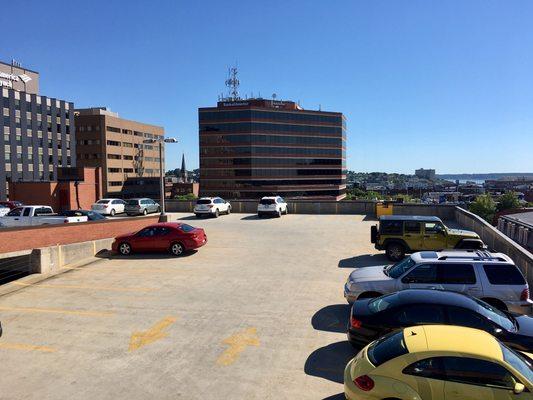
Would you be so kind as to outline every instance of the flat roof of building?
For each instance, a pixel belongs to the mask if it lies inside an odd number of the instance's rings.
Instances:
[[[528,212],[520,213],[510,214],[502,216],[504,218],[519,223],[533,227],[533,210]]]
[[[37,74],[41,74],[39,72],[25,67],[21,65],[21,66],[10,64],[12,63],[8,63],[1,61],[0,60],[0,64],[11,67],[20,69]]]

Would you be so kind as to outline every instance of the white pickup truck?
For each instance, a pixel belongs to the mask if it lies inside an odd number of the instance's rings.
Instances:
[[[14,227],[31,226],[68,223],[81,222],[85,222],[88,220],[86,216],[66,217],[55,214],[52,208],[48,206],[36,205],[38,206],[30,206],[18,207],[12,210],[4,216],[0,217],[0,227]]]

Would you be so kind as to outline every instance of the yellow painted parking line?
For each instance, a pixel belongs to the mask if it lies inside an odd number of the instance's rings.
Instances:
[[[172,324],[178,319],[170,316],[163,319],[146,331],[134,332],[131,336],[129,346],[129,351],[131,352],[137,350],[142,347],[149,344],[164,338],[168,336],[168,333],[163,331]]]
[[[89,272],[102,272],[115,271],[129,273],[127,274],[134,273],[157,273],[161,272],[166,273],[183,272],[183,270],[177,269],[156,269],[158,268],[150,269],[140,269],[124,267],[90,267],[92,268],[84,267],[63,267],[60,269],[69,270],[77,270]]]
[[[36,308],[16,307],[12,307],[0,306],[0,311],[13,312],[38,313],[47,313],[58,314],[73,315],[95,317],[107,317],[112,316],[116,313],[112,312],[88,311],[61,309]]]
[[[0,349],[20,350],[25,351],[34,351],[45,352],[49,353],[58,351],[57,350],[57,349],[45,346],[32,345],[19,343],[12,343],[0,342]]]
[[[157,290],[153,288],[131,287],[127,288],[119,287],[95,286],[85,285],[67,285],[59,284],[55,285],[35,283],[35,284],[30,283],[16,282],[12,282],[12,284],[20,286],[24,286],[29,287],[29,286],[41,288],[64,289],[73,289],[96,290],[105,291],[128,292],[148,292]]]
[[[257,333],[257,329],[254,327],[250,327],[231,336],[227,338],[222,341],[223,344],[229,345],[229,348],[224,351],[217,361],[217,364],[225,366],[233,364],[237,359],[241,353],[245,350],[247,346],[259,346],[260,342]]]

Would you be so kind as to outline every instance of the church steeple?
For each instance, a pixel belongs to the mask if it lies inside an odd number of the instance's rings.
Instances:
[[[186,168],[184,153],[182,155],[182,161],[181,165],[180,176],[183,183],[188,182],[188,176]]]

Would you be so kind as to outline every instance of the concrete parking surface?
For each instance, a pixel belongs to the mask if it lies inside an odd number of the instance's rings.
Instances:
[[[90,265],[74,268],[63,274],[27,287],[20,280],[21,290],[0,298],[0,317],[4,330],[0,343],[0,399],[342,399],[342,369],[354,353],[344,334],[349,309],[342,295],[343,284],[352,267],[384,264],[386,259],[375,251],[369,241],[370,226],[375,222],[359,215],[290,215],[277,219],[258,219],[255,215],[233,214],[215,219],[197,219],[186,214],[178,214],[182,221],[205,228],[209,243],[198,251],[179,258],[163,255],[107,256]]]

